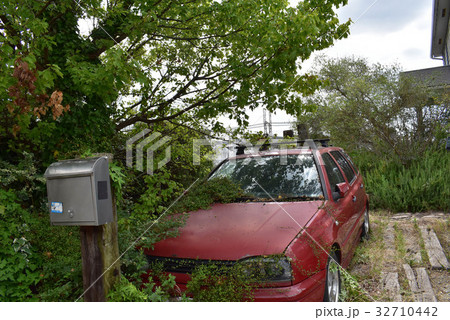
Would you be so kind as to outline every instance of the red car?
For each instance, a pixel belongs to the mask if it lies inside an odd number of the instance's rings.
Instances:
[[[178,286],[184,290],[194,268],[199,264],[214,263],[229,265],[236,263],[258,261],[255,265],[265,270],[266,277],[253,293],[253,301],[339,301],[341,269],[337,264],[344,268],[348,266],[361,237],[367,237],[369,230],[368,197],[365,191],[362,177],[358,170],[341,148],[324,146],[319,148],[310,142],[311,147],[268,151],[255,154],[242,154],[221,163],[210,175],[210,179],[217,177],[226,177],[239,184],[244,191],[253,197],[253,201],[212,205],[210,209],[191,212],[178,237],[165,239],[155,244],[154,249],[145,251],[149,262],[162,262],[165,270],[174,275]]]

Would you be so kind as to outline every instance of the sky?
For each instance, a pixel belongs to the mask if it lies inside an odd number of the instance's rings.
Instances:
[[[339,20],[345,21],[350,17],[354,22],[350,29],[350,36],[346,39],[338,41],[331,49],[325,50],[327,54],[335,57],[351,55],[366,57],[373,62],[379,62],[383,64],[399,63],[405,71],[424,68],[442,66],[442,61],[432,60],[430,56],[431,46],[432,22],[433,0],[349,0],[348,5],[338,9]]]
[[[302,64],[302,69],[306,71],[310,69],[313,64],[313,58],[318,54],[324,54],[336,58],[350,56],[366,57],[370,63],[393,64],[397,62],[405,71],[442,66],[443,62],[439,60],[432,60],[430,56],[431,46],[433,0],[349,0],[347,5],[337,10],[340,21],[344,22],[351,18],[353,22],[350,28],[350,34],[347,38],[337,41],[334,46],[314,54],[312,58]],[[292,121],[294,119],[279,111],[272,116],[272,122]],[[257,110],[251,114],[250,119],[255,119],[250,124],[257,124],[263,121],[262,110]],[[273,127],[273,132],[281,136],[283,130],[289,129],[289,125]]]

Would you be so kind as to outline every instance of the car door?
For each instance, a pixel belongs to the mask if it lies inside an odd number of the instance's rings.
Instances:
[[[338,232],[337,239],[342,247],[343,253],[345,256],[347,252],[347,241],[349,237],[349,233],[351,230],[351,223],[350,219],[355,215],[354,206],[352,199],[351,193],[347,192],[343,197],[336,199],[331,198],[326,209],[328,214],[334,219],[336,224],[338,227]],[[326,153],[322,153],[322,157],[327,176],[328,176],[329,187],[332,193],[337,191],[337,185],[346,181],[341,170],[334,159],[330,154],[325,152]]]
[[[348,236],[349,238],[348,240],[351,244],[356,238],[359,230],[358,226],[359,218],[363,215],[365,207],[365,194],[361,176],[355,172],[354,168],[351,162],[348,161],[341,151],[336,150],[329,152],[333,157],[341,169],[350,187],[349,190],[349,196],[351,197],[353,204],[353,215],[349,218],[347,227],[349,232]]]
[[[344,155],[343,151],[332,151],[331,154],[334,158],[342,170],[346,179],[350,186],[350,191],[352,195],[352,199],[355,204],[355,210],[358,215],[362,215],[365,208],[365,194],[363,182],[361,177],[348,156],[349,155]]]

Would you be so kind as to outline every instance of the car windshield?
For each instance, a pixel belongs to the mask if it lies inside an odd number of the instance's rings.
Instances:
[[[218,177],[226,177],[240,185],[244,192],[255,198],[269,200],[306,200],[323,198],[322,190],[316,166],[314,161],[312,155],[276,155],[274,156],[266,156],[260,157],[235,159],[224,162],[211,176],[210,179]]]

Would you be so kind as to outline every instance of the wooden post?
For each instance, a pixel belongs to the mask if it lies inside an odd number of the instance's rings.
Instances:
[[[101,241],[102,226],[80,226],[81,249],[82,261],[83,287],[85,292],[83,297],[85,302],[97,302],[106,301],[105,291],[103,285],[102,275],[104,267],[100,249]]]
[[[112,189],[113,197],[112,195],[113,205],[113,222],[106,224],[101,226],[101,242],[100,249],[102,258],[103,266],[103,270],[105,273],[103,277],[103,285],[105,297],[114,285],[116,283],[120,280],[120,264],[119,257],[118,234],[117,213],[116,202],[116,198],[114,194],[114,190]]]
[[[120,280],[120,263],[119,258],[118,235],[117,216],[116,201],[113,188],[111,188],[113,205],[113,222],[99,226],[80,226],[82,262],[83,286],[85,292],[84,297],[84,301],[89,302],[97,302],[105,301],[108,293],[116,282]],[[95,156],[108,156],[109,163],[112,161],[112,154],[95,154]]]

